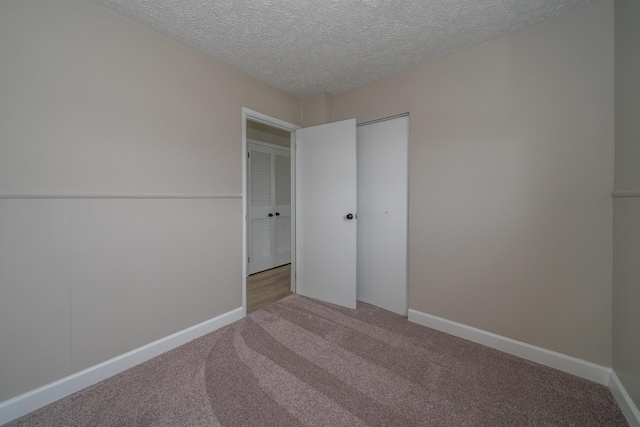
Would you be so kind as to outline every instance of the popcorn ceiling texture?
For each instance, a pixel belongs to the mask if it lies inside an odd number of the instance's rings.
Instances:
[[[335,94],[433,59],[600,1],[597,0],[279,0],[93,0],[102,5],[172,38],[212,56],[263,81],[301,98],[324,91]]]

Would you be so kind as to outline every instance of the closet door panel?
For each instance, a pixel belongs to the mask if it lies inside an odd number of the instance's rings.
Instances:
[[[358,139],[358,259],[357,297],[361,301],[369,303],[403,315],[407,315],[407,276],[408,192],[408,117],[402,117],[359,127],[357,135]]]
[[[249,148],[249,183],[250,187],[249,196],[249,256],[248,273],[252,274],[273,267],[272,235],[273,231],[272,221],[270,216],[273,204],[273,157],[272,150],[251,144]]]
[[[370,135],[370,176],[369,183],[370,200],[369,207],[370,211],[369,260],[371,266],[370,281],[370,300],[373,304],[401,314],[406,314],[407,308],[407,212],[408,200],[407,117],[400,118],[372,124]]]
[[[251,244],[249,258],[250,256],[249,268],[250,266],[249,274],[251,274],[273,268],[272,236],[273,232],[272,227],[272,220],[269,218],[252,218],[250,226],[250,236]]]
[[[274,152],[274,179],[275,183],[274,212],[274,233],[273,238],[274,268],[291,262],[291,160],[289,151],[275,149]]]

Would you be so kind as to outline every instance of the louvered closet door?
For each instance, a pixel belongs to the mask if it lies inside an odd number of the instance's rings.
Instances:
[[[292,262],[291,261],[291,202],[290,153],[286,150],[282,150],[249,142],[248,146],[249,152],[248,166],[249,175],[248,180],[250,187],[248,196],[249,210],[249,249],[248,274],[252,274]]]
[[[275,207],[274,226],[274,240],[273,244],[274,258],[274,268],[291,262],[291,172],[290,151],[274,149]]]
[[[272,149],[252,144],[249,144],[249,169],[249,175],[248,179],[250,187],[249,192],[249,255],[248,272],[251,274],[268,269],[273,268],[273,251],[272,247],[273,221],[269,214],[272,214],[273,202],[273,166],[273,156]]]

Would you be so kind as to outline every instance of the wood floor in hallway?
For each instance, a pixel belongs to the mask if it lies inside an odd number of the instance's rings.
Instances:
[[[291,264],[286,265],[251,275],[247,279],[247,314],[248,314],[275,302],[291,294]]]

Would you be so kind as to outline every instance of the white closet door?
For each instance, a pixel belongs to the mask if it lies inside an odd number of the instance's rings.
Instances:
[[[273,267],[273,250],[272,246],[273,224],[272,216],[273,200],[273,154],[271,149],[249,143],[249,175],[248,179],[250,187],[249,194],[249,253],[248,274],[259,272]]]
[[[274,149],[274,175],[275,185],[274,208],[274,239],[273,243],[274,259],[274,267],[276,267],[287,264],[291,262],[291,160],[289,151]]]
[[[407,315],[407,254],[408,212],[408,117],[401,117],[360,127],[358,131],[358,184],[359,188],[358,199],[359,226],[358,231],[358,299],[403,315]]]
[[[249,246],[248,274],[252,274],[286,264],[291,263],[291,192],[290,151],[260,144],[249,143],[248,171],[249,175],[248,180],[250,186],[248,195],[249,211],[248,248]]]

